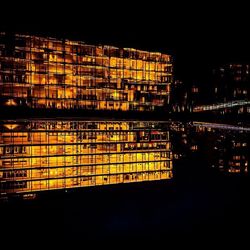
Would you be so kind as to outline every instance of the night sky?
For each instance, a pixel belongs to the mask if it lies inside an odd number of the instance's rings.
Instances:
[[[231,4],[206,3],[198,4],[189,2],[185,4],[166,1],[160,4],[155,2],[145,3],[141,5],[129,1],[112,3],[105,2],[101,4],[97,2],[89,3],[82,3],[71,1],[65,5],[61,3],[56,6],[43,1],[40,5],[33,5],[31,9],[27,9],[21,4],[9,12],[3,12],[1,16],[1,30],[24,32],[31,32],[40,35],[47,35],[85,41],[94,44],[108,44],[123,47],[131,47],[153,51],[167,52],[174,55],[176,78],[196,82],[205,81],[212,68],[223,63],[238,62],[250,62],[250,43],[249,32],[250,16],[247,12],[248,8],[238,2]]]

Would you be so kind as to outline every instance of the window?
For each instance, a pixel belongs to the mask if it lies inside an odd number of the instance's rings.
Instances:
[[[10,154],[12,150],[12,148],[10,147],[5,147],[5,152],[6,154]]]
[[[10,77],[7,75],[6,74],[4,78],[5,82],[9,82],[10,81]]]
[[[15,146],[17,147],[14,147],[14,153],[19,153],[19,147]]]

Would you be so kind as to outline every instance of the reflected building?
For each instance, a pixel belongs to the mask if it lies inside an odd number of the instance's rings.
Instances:
[[[173,149],[174,159],[178,159],[187,158],[190,156],[190,153],[198,151],[198,144],[199,140],[197,137],[197,133],[195,132],[195,128],[193,127],[191,123],[176,122],[172,122],[169,126],[171,138],[172,146]]]
[[[5,111],[10,110],[15,112],[30,110],[45,110],[45,118],[48,111],[71,110],[112,111],[125,111],[154,112],[167,110],[170,100],[170,86],[173,78],[172,67],[172,56],[162,53],[145,51],[129,48],[120,48],[103,45],[88,45],[83,42],[28,35],[21,35],[3,31],[0,35],[0,107]],[[1,195],[6,196],[20,194],[26,195],[35,194],[40,191],[66,189],[90,186],[168,179],[172,178],[172,155],[169,132],[164,123],[156,121],[144,121],[92,120],[67,118],[57,119],[9,119],[0,121],[0,175]]]
[[[179,123],[171,126],[172,135],[171,139],[173,146],[173,151],[175,160],[184,159],[188,161],[196,160],[202,167],[213,168],[221,172],[227,173],[248,175],[249,171],[248,169],[249,165],[249,154],[250,148],[249,131],[245,131],[239,127],[227,125],[197,122],[187,124]]]
[[[214,147],[214,153],[217,157],[214,162],[213,167],[216,167],[222,171],[230,173],[237,173],[246,174],[248,173],[249,155],[249,147],[250,143],[249,139],[249,135],[241,132],[236,133],[228,134],[223,133],[219,136]]]
[[[170,86],[173,77],[172,72],[172,56],[156,52],[150,52],[129,48],[119,48],[111,46],[99,46],[89,45],[82,42],[73,41],[62,39],[61,40],[48,37],[40,37],[29,35],[23,35],[4,33],[0,33],[0,105],[3,107],[15,106],[19,107],[49,109],[69,109],[100,110],[143,111],[155,111],[164,109],[169,105],[170,91]]]
[[[31,119],[27,120],[1,120],[0,141],[0,173],[1,195],[6,196],[13,194],[22,194],[27,195],[41,191],[76,188],[81,187],[113,184],[137,182],[159,180],[172,178],[172,156],[171,145],[169,137],[169,132],[163,122],[143,121],[104,121],[62,120]]]

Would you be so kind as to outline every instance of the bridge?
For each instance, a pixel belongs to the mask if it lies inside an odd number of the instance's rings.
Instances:
[[[203,127],[215,129],[232,130],[242,131],[246,132],[250,132],[250,127],[246,126],[237,125],[225,124],[214,123],[204,122],[200,122],[196,121],[194,122],[193,122],[192,126],[197,127]]]
[[[235,101],[230,101],[230,102],[214,104],[206,105],[202,105],[194,107],[193,112],[198,112],[209,111],[221,109],[226,108],[230,108],[238,106],[242,106],[249,105],[250,103],[250,101],[242,100],[233,100]]]

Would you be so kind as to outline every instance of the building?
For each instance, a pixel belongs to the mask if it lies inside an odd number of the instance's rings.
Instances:
[[[189,105],[188,104],[188,95],[187,86],[182,82],[184,81],[176,80],[171,84],[171,96],[170,98],[171,108],[174,113],[184,112],[187,111]]]
[[[119,48],[111,46],[102,45],[98,46],[90,45],[80,42],[61,39],[61,40],[48,37],[39,37],[31,35],[24,35],[4,33],[0,33],[0,106],[4,107],[13,106],[37,109],[69,109],[100,110],[143,111],[155,111],[164,109],[169,104],[170,92],[170,86],[173,78],[172,67],[172,56],[156,52],[150,52],[138,50],[130,48]]]
[[[204,99],[199,86],[196,84],[188,82],[184,82],[180,80],[175,80],[171,85],[171,93],[170,104],[171,108],[174,113],[190,113],[193,111],[193,107],[204,101]]]
[[[216,103],[227,103],[239,101],[250,101],[250,92],[249,88],[250,80],[250,65],[246,64],[227,64],[219,68],[213,72],[214,80],[214,98]],[[221,110],[222,113],[228,113],[245,114],[250,113],[250,105],[238,105],[240,106],[231,107]]]
[[[209,113],[212,115],[224,115],[230,119],[230,115],[238,115],[238,118],[245,118],[245,116],[250,114],[250,90],[249,92],[250,77],[249,72],[250,68],[250,64],[226,64],[221,66],[214,69],[206,84],[200,85],[198,92],[197,98],[193,97],[194,101],[193,110],[195,112],[204,112]]]
[[[214,100],[218,102],[226,102],[236,100],[249,100],[250,96],[249,86],[250,80],[250,65],[246,64],[228,64],[223,66],[219,67],[213,71],[213,78],[214,96]]]
[[[1,120],[0,129],[0,188],[2,197],[12,195],[26,195],[35,194],[41,191],[67,189],[90,186],[137,182],[167,179],[172,178],[172,154],[169,133],[163,122],[143,121],[89,121],[65,119],[54,119],[50,120],[46,119],[30,119],[28,120]]]

